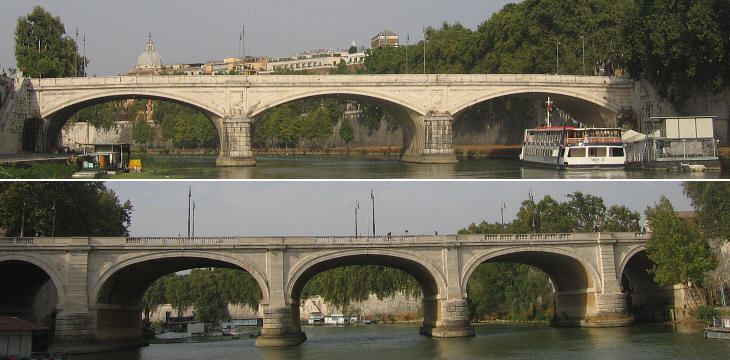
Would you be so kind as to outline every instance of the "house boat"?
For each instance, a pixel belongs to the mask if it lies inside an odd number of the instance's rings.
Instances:
[[[628,166],[654,170],[680,170],[691,171],[720,170],[720,163],[717,142],[715,138],[713,125],[714,117],[652,117],[642,122],[642,133],[631,131],[626,133],[623,138],[626,148]]]

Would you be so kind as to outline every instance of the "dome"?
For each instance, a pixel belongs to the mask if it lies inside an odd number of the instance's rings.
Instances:
[[[160,69],[164,66],[161,56],[156,52],[154,44],[150,35],[149,39],[144,52],[139,55],[135,69]]]

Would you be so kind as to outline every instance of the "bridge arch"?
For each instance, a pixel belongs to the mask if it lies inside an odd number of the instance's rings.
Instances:
[[[287,276],[286,299],[297,299],[304,286],[312,277],[321,272],[343,266],[354,265],[381,265],[396,268],[407,272],[423,285],[427,283],[427,289],[424,285],[424,296],[438,296],[446,293],[446,281],[442,272],[424,260],[401,251],[363,249],[344,251],[333,251],[326,254],[313,254],[299,261],[289,272]]]
[[[496,251],[488,250],[475,255],[465,263],[461,283],[463,296],[467,298],[467,284],[476,268],[483,263],[490,262],[507,262],[524,264],[540,269],[551,279],[556,293],[556,320],[581,320],[597,312],[595,294],[601,291],[602,282],[596,265],[579,254],[554,247],[538,246],[517,246]]]
[[[66,298],[65,289],[61,280],[63,277],[56,269],[40,257],[30,254],[0,254],[0,264],[9,261],[17,261],[31,264],[42,270],[49,277],[57,291],[59,302],[58,306],[59,310],[62,309]]]
[[[292,305],[293,319],[299,319],[299,303],[302,290],[309,280],[319,273],[339,267],[355,265],[379,265],[399,269],[411,275],[421,286],[423,298],[423,326],[420,331],[424,334],[424,329],[433,329],[441,324],[443,315],[442,307],[446,300],[446,280],[442,273],[425,260],[401,251],[390,251],[375,249],[360,249],[347,251],[334,251],[323,254],[316,254],[303,259],[294,266],[287,276],[286,298],[291,300]]]
[[[317,97],[337,97],[339,96],[372,103],[379,106],[385,106],[389,107],[398,106],[420,115],[425,115],[424,109],[416,103],[409,101],[403,97],[399,98],[391,93],[379,91],[354,89],[320,88],[309,90],[292,92],[271,100],[263,99],[252,106],[252,108],[250,116],[255,117],[275,107],[294,101]]]
[[[8,315],[18,317],[31,322],[54,329],[56,314],[62,311],[66,302],[65,289],[61,280],[63,278],[53,266],[34,255],[16,254],[5,254],[0,256],[0,277],[2,281],[2,291],[0,291],[0,315]]]
[[[291,102],[319,97],[339,97],[378,106],[394,117],[400,125],[403,135],[401,154],[414,155],[419,155],[421,150],[425,145],[424,123],[423,119],[427,112],[415,101],[404,96],[396,96],[397,92],[377,91],[370,88],[362,89],[350,88],[316,88],[311,90],[286,93],[282,96],[265,98],[253,104],[249,116],[253,118],[259,117],[277,107]]]
[[[91,93],[85,92],[78,96],[60,97],[58,101],[49,101],[41,111],[41,118],[52,118],[70,110],[77,110],[84,107],[115,100],[119,100],[139,98],[162,100],[173,102],[191,107],[200,111],[209,117],[217,118],[221,118],[225,116],[224,112],[221,108],[211,105],[212,101],[207,101],[190,96],[181,94],[176,94],[163,90],[141,89],[130,90],[128,89],[111,89],[113,90],[97,91]]]
[[[579,100],[585,101],[608,111],[615,115],[621,111],[621,107],[606,97],[601,97],[582,91],[556,87],[537,87],[528,86],[524,87],[513,87],[508,90],[500,90],[498,91],[490,90],[479,92],[470,95],[454,102],[450,107],[450,111],[455,117],[472,106],[494,99],[514,95],[545,94],[560,95]]]
[[[142,336],[142,301],[145,291],[158,279],[166,275],[185,270],[208,267],[237,269],[244,270],[252,276],[260,289],[262,297],[261,304],[267,304],[269,297],[269,287],[261,272],[252,264],[240,259],[223,254],[193,250],[191,251],[169,251],[139,256],[129,255],[118,260],[100,271],[96,282],[92,285],[89,297],[91,309],[96,312],[95,338],[102,341],[128,339],[137,339]]]
[[[649,259],[645,245],[637,245],[629,250],[622,259],[618,274],[622,292],[626,295],[627,308],[637,321],[658,322],[669,320],[666,316],[668,308],[675,308],[679,299],[684,299],[683,289],[672,286],[664,287],[657,284],[651,271],[654,263]]]
[[[147,89],[142,88],[137,90],[116,89],[94,92],[85,92],[78,96],[61,97],[57,100],[51,100],[41,111],[41,118],[45,119],[44,132],[46,149],[51,149],[58,146],[61,130],[71,116],[82,109],[91,106],[117,100],[137,99],[158,100],[179,104],[194,109],[204,115],[215,127],[219,143],[219,150],[225,137],[222,121],[225,113],[208,101],[184,94],[174,94],[163,89],[159,90]]]
[[[91,287],[90,297],[93,303],[97,303],[101,299],[110,299],[111,286],[115,287],[119,285],[109,283],[115,281],[114,277],[119,276],[120,272],[138,267],[138,269],[146,265],[153,265],[158,262],[164,262],[164,269],[159,269],[152,274],[153,276],[145,282],[143,278],[135,278],[130,280],[138,284],[143,281],[141,294],[135,294],[141,296],[148,287],[156,280],[162,276],[179,271],[195,268],[211,267],[232,268],[237,268],[245,271],[253,277],[261,290],[262,298],[261,303],[266,305],[269,301],[269,286],[265,276],[255,265],[234,257],[215,253],[199,251],[168,251],[170,252],[155,253],[142,256],[132,255],[127,256],[101,270],[96,282]]]

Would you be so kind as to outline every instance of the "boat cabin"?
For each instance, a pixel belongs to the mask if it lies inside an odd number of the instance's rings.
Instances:
[[[631,132],[627,133],[624,137],[627,153],[627,160],[630,165],[648,168],[664,168],[668,169],[697,166],[707,167],[712,169],[719,168],[719,162],[717,141],[714,136],[713,117],[708,116],[704,117],[653,117],[642,122],[641,127],[643,133]]]

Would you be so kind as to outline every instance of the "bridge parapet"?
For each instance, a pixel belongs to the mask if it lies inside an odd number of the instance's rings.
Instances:
[[[245,86],[250,85],[263,85],[270,84],[278,86],[284,84],[291,86],[322,84],[320,85],[367,84],[371,85],[384,83],[391,84],[421,86],[425,84],[432,84],[445,85],[466,83],[471,84],[498,83],[502,84],[517,83],[546,83],[570,85],[618,85],[633,86],[633,80],[623,77],[582,76],[566,75],[514,74],[409,74],[390,75],[287,75],[247,76],[243,75],[235,76],[124,76],[81,78],[59,78],[31,79],[34,89],[38,90],[47,87],[70,87],[124,85],[166,85],[197,84]]]
[[[489,234],[467,235],[415,235],[371,236],[320,236],[316,237],[306,236],[278,237],[130,237],[12,237],[0,238],[0,247],[56,247],[84,245],[94,247],[170,247],[193,246],[197,247],[214,246],[283,246],[312,245],[347,245],[351,244],[384,246],[446,244],[496,243],[535,244],[576,243],[645,242],[651,235],[647,233],[560,233],[556,234]]]

